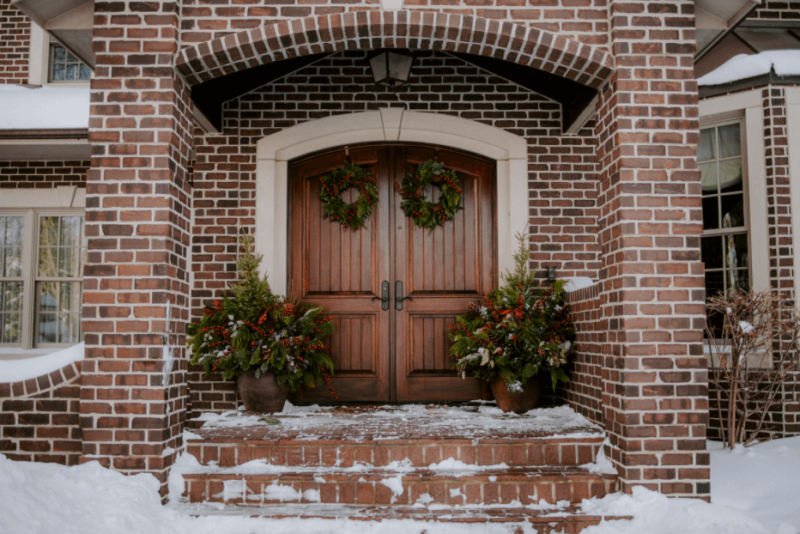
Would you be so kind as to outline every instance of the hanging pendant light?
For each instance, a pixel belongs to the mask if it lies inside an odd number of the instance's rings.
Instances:
[[[382,49],[377,51],[369,57],[369,61],[375,83],[381,85],[394,89],[403,86],[408,82],[414,57],[407,50],[389,49]]]

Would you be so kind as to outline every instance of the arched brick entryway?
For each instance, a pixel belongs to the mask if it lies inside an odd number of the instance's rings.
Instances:
[[[598,89],[614,70],[613,57],[595,47],[549,32],[512,23],[467,16],[412,12],[358,12],[283,21],[230,35],[183,49],[178,55],[176,65],[191,86],[253,67],[300,56],[351,49],[402,48],[444,50],[498,58],[551,73]]]

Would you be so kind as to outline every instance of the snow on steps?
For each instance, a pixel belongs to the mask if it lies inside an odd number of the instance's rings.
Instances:
[[[421,522],[419,530],[404,530],[409,534],[423,533],[429,530],[428,522],[451,523],[502,523],[509,526],[524,525],[538,534],[578,534],[585,528],[596,525],[602,521],[629,520],[629,516],[582,514],[580,508],[562,503],[557,505],[522,506],[518,504],[509,507],[497,506],[458,507],[430,506],[398,507],[368,507],[353,505],[307,504],[285,504],[268,507],[248,505],[231,505],[197,504],[181,505],[182,512],[196,516],[241,516],[259,518],[299,520],[318,519],[330,520],[345,519],[360,521],[413,520]],[[302,530],[302,522],[297,526]]]
[[[387,506],[405,506],[417,504],[466,505],[491,505],[517,502],[527,505],[543,502],[554,504],[563,500],[577,505],[584,499],[595,497],[601,498],[614,491],[617,475],[593,473],[581,467],[502,467],[495,469],[476,471],[434,471],[423,469],[401,472],[394,470],[371,469],[366,471],[300,472],[288,472],[277,474],[245,474],[197,473],[183,475],[190,502],[220,502],[228,504],[248,503],[269,505],[295,501],[308,503],[351,504]]]

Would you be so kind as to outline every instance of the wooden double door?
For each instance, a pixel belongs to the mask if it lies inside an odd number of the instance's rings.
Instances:
[[[464,380],[453,371],[448,333],[457,316],[467,311],[469,302],[478,302],[483,292],[496,287],[495,170],[493,161],[447,149],[407,144],[373,144],[334,150],[297,160],[290,165],[289,262],[289,294],[296,299],[320,305],[335,318],[336,332],[329,341],[336,368],[332,382],[341,402],[455,401],[482,398],[484,387],[472,377]],[[401,184],[405,174],[427,160],[435,158],[457,173],[463,189],[463,208],[454,219],[431,231],[416,227],[400,208],[401,199],[394,182]],[[350,160],[375,175],[380,198],[365,226],[354,231],[324,217],[320,199],[321,177],[343,165],[348,153]],[[295,401],[330,402],[334,401],[325,387],[300,392]],[[352,189],[342,192],[344,202],[355,202],[359,191]],[[439,188],[431,185],[425,193],[427,198],[438,202]]]

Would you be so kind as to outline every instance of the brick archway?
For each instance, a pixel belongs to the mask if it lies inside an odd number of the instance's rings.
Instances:
[[[236,33],[186,48],[178,53],[176,66],[191,86],[250,68],[295,57],[342,50],[386,48],[402,48],[444,50],[493,57],[548,72],[598,89],[614,70],[614,62],[611,55],[595,47],[549,32],[509,22],[460,15],[413,12],[372,11],[319,16],[283,21]]]

